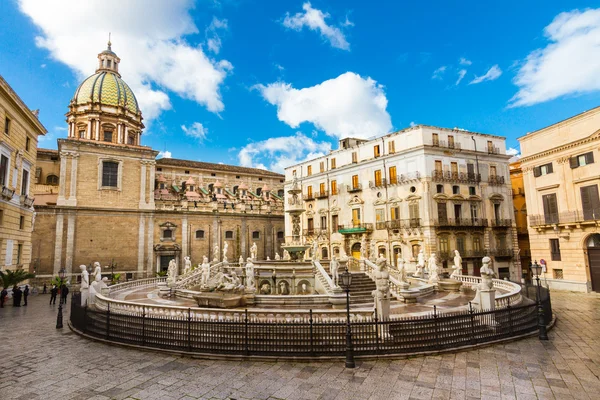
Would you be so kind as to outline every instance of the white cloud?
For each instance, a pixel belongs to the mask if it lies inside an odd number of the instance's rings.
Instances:
[[[519,150],[515,148],[510,147],[506,150],[506,154],[512,156],[517,156],[521,153],[520,152]]]
[[[446,66],[442,66],[438,68],[433,72],[432,79],[437,79],[441,80],[443,75],[447,68]]]
[[[221,38],[219,34],[219,30],[228,30],[228,22],[226,19],[220,20],[213,16],[211,23],[204,33],[207,39],[207,46],[209,50],[218,55],[222,44]]]
[[[323,38],[329,41],[332,47],[338,48],[344,50],[349,50],[350,46],[343,32],[338,28],[327,24],[325,19],[329,17],[330,15],[312,7],[310,2],[305,2],[302,7],[305,13],[299,12],[292,16],[287,12],[282,25],[286,27],[300,32],[305,26],[314,31],[318,31]],[[347,18],[343,26],[349,26],[353,25]]]
[[[274,137],[259,142],[251,143],[242,148],[238,154],[238,159],[241,166],[251,167],[265,169],[283,173],[284,168],[296,164],[305,160],[323,156],[327,154],[331,151],[331,144],[328,142],[318,142],[298,131],[294,136],[280,137]]]
[[[117,9],[108,5],[104,0],[68,1],[19,0],[20,8],[42,32],[36,38],[37,46],[48,50],[52,58],[69,66],[77,75],[80,80],[94,72],[97,66],[97,54],[104,49],[108,32],[112,32],[113,49],[120,57],[122,61],[119,68],[124,80],[131,86],[135,93],[146,120],[154,119],[161,111],[172,108],[168,92],[173,92],[181,97],[195,101],[215,113],[224,109],[220,91],[221,86],[232,66],[227,60],[216,61],[206,56],[201,47],[186,41],[186,36],[199,32],[189,12],[195,6],[191,0],[174,0],[167,2],[159,0],[132,0],[119,2]],[[73,20],[77,27],[73,29]]]
[[[42,68],[46,68],[47,65],[45,64],[41,64],[40,67]]]
[[[468,66],[472,65],[472,62],[469,60],[463,57],[462,56],[459,60],[459,64],[461,65]]]
[[[283,82],[276,82],[266,85],[261,84],[254,86],[270,104],[276,105],[278,119],[293,128],[297,128],[302,122],[310,122],[330,136],[338,138],[347,137],[357,137],[366,138],[386,133],[390,131],[392,127],[390,116],[386,110],[387,100],[383,87],[370,77],[364,78],[353,72],[347,72],[335,78],[328,80],[311,87],[300,89],[293,88],[291,84]]]
[[[514,82],[520,89],[510,101],[510,106],[527,106],[551,100],[565,95],[585,93],[600,90],[600,28],[600,9],[589,9],[584,11],[575,10],[558,14],[554,19],[543,31],[549,42],[545,48],[535,50],[529,54],[515,77]]]
[[[196,139],[200,142],[207,138],[206,137],[208,133],[208,131],[202,124],[198,122],[194,122],[190,127],[186,127],[185,125],[182,125],[181,128],[187,136],[189,136]]]
[[[493,65],[484,75],[480,76],[479,76],[472,80],[469,84],[477,84],[486,81],[491,81],[496,79],[500,77],[502,73],[501,69],[497,66],[499,65]]]
[[[409,125],[411,126],[409,127],[415,127],[417,124],[413,121],[411,121]]]
[[[172,158],[172,153],[170,151],[166,151],[166,150],[164,151],[160,151],[157,156],[159,159],[162,158]]]
[[[455,85],[459,85],[459,84],[462,80],[466,74],[467,73],[466,69],[460,69],[458,73],[458,78]]]

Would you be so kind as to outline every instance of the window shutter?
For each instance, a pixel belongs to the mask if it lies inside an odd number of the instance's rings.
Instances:
[[[548,175],[549,173],[553,173],[553,163],[551,163],[547,164],[548,167],[547,171]]]
[[[594,163],[594,159],[593,152],[589,152],[588,154],[587,152],[585,156],[586,160],[586,164],[589,164]]]
[[[579,165],[577,157],[571,157],[569,161],[570,165],[570,168],[573,169],[577,168]]]
[[[540,167],[534,167],[533,169],[533,173],[534,177],[538,177],[541,176],[541,172]]]

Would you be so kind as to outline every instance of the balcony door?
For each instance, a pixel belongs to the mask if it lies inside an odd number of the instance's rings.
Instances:
[[[585,221],[600,219],[600,201],[598,189],[598,185],[591,185],[591,186],[580,187],[582,205],[583,213],[583,217]]]
[[[447,206],[445,202],[439,202],[440,203],[437,203],[438,219],[440,223],[441,222],[447,223]]]
[[[592,290],[596,292],[600,292],[600,234],[592,234],[587,241],[588,261],[590,269],[590,273],[592,284]]]
[[[361,221],[360,209],[356,208],[358,209],[352,209],[352,223],[355,227],[360,225]]]
[[[542,198],[544,212],[545,224],[554,224],[558,223],[558,210],[556,194],[552,193],[554,194],[543,195]]]

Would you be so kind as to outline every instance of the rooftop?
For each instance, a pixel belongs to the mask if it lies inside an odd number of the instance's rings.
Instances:
[[[267,176],[277,178],[284,178],[284,175],[274,172],[261,169],[244,167],[231,165],[194,161],[171,158],[162,158],[157,160],[157,166],[165,166],[186,167],[205,170],[221,171],[234,173],[238,173]]]

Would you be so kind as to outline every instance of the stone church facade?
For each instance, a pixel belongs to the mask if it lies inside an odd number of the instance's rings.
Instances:
[[[152,277],[174,258],[181,267],[184,256],[190,256],[194,264],[201,262],[204,255],[212,259],[216,247],[221,251],[227,242],[230,262],[249,255],[249,248],[256,241],[259,258],[274,257],[284,240],[283,197],[283,175],[259,169],[174,159],[156,159],[159,152],[141,144],[143,128],[142,115],[134,94],[121,77],[118,70],[120,60],[108,44],[108,49],[98,54],[98,70],[78,87],[67,112],[68,138],[58,140],[58,150],[39,149],[34,186],[36,218],[32,238],[32,267],[41,279],[55,275],[64,267],[68,275],[77,272],[77,266],[98,261],[104,266],[114,265],[113,273],[121,273],[128,279]]]

